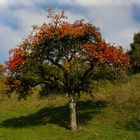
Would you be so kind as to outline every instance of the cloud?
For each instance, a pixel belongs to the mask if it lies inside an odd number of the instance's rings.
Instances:
[[[83,14],[85,18],[90,21],[97,26],[100,27],[102,33],[104,38],[109,42],[122,45],[123,46],[125,50],[129,49],[129,44],[132,42],[133,36],[134,33],[139,31],[140,23],[140,18],[138,21],[138,13],[135,12],[134,6],[137,5],[137,7],[140,6],[140,1],[138,0],[129,0],[116,0],[118,1],[110,0],[93,0],[95,1],[88,0],[84,1],[86,0],[59,0],[61,4],[62,3],[69,4],[71,5],[71,7],[75,6],[75,11],[70,10],[73,16],[74,16],[80,13],[82,16]]]
[[[16,47],[17,43],[19,43],[19,42],[21,39],[18,32],[17,32],[13,30],[9,27],[8,26],[0,25],[0,32],[1,30],[0,35],[0,62],[3,63],[5,62],[8,57],[8,53],[10,49]]]
[[[34,24],[39,24],[43,22],[45,18],[45,14],[47,14],[42,10],[37,11],[35,6],[36,6],[33,2],[31,3],[18,0],[20,4],[15,3],[17,2],[17,0],[13,0],[13,4],[12,1],[8,0],[6,0],[3,4],[1,0],[0,3],[0,63],[4,63],[4,61],[6,61],[9,55],[8,54],[9,50],[16,47],[28,34],[31,30],[31,26]],[[26,6],[27,5],[29,6]]]
[[[0,7],[5,6],[7,4],[8,0],[0,0]]]
[[[32,24],[40,24],[46,21],[46,9],[50,7],[58,9],[64,9],[70,20],[71,21],[78,19],[85,19],[90,22],[91,22],[100,28],[104,38],[109,42],[118,44],[123,45],[125,49],[128,49],[133,37],[134,32],[138,32],[140,25],[140,21],[138,13],[140,5],[140,0],[115,0],[117,1],[111,0],[50,0],[52,1],[46,0],[0,0],[0,57],[0,63],[4,61],[8,57],[8,53],[9,49],[16,47],[22,40],[22,39],[26,37],[31,29]],[[136,10],[135,6],[137,8],[137,12]]]
[[[134,19],[133,21],[132,11],[132,7],[130,6],[125,5],[117,6],[108,5],[108,6],[103,5],[99,7],[98,6],[94,6],[94,8],[88,10],[89,15],[93,15],[93,23],[94,21],[96,25],[100,27],[103,34],[107,41],[108,40],[110,42],[122,45],[126,48],[129,48],[129,45],[132,40],[133,33],[139,31],[139,25]],[[100,10],[101,9],[103,10]]]
[[[60,3],[70,4],[75,5],[76,4],[77,5],[84,6],[88,6],[99,5],[103,5],[107,4],[112,3],[112,0],[59,0]]]
[[[113,0],[57,0],[60,2],[58,3],[69,4],[74,5],[85,6],[83,7],[88,6],[94,6],[109,5],[129,5],[136,4],[140,4],[140,1],[138,0],[128,0],[130,1],[126,0],[115,0],[117,1]]]

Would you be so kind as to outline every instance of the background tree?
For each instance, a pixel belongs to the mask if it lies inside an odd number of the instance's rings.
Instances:
[[[133,43],[130,44],[131,48],[129,52],[128,53],[130,57],[131,62],[133,70],[135,71],[133,72],[139,72],[140,70],[140,32],[134,34]]]
[[[5,79],[6,75],[5,76],[6,72],[5,74],[5,69],[4,65],[0,64],[0,93],[1,95],[5,93],[7,91],[8,87],[5,83],[6,77]]]
[[[124,69],[129,65],[128,58],[127,54],[124,53],[122,48],[117,48],[107,43],[102,38],[101,34],[98,28],[91,24],[87,23],[83,20],[78,20],[72,23],[66,22],[67,17],[64,15],[64,11],[59,13],[55,13],[52,9],[48,9],[48,18],[52,21],[47,24],[45,23],[39,26],[33,26],[33,30],[31,34],[16,48],[11,50],[10,53],[11,56],[7,62],[7,68],[9,72],[9,75],[6,82],[10,87],[11,91],[15,91],[19,94],[19,98],[26,98],[31,92],[32,87],[41,84],[43,92],[40,92],[41,95],[45,95],[57,93],[60,94],[65,94],[68,96],[70,115],[70,128],[75,131],[77,129],[76,114],[76,102],[81,93],[89,93],[91,89],[90,86],[94,77],[94,70],[96,66],[101,67],[107,66],[110,68],[114,69],[116,73]]]

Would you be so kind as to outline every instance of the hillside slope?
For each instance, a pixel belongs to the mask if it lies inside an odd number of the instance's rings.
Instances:
[[[26,101],[18,101],[15,96],[9,98],[1,96],[0,99],[0,140],[63,140],[94,140],[92,139],[101,140],[139,140],[140,138],[140,89],[140,74],[129,77],[128,81],[112,84],[109,82],[102,82],[102,84],[98,84],[93,92],[94,93],[92,98],[87,95],[82,96],[77,105],[77,114],[79,127],[77,132],[73,133],[68,128],[68,117],[69,115],[67,103],[67,98],[59,96],[51,97],[45,100],[37,100],[37,94],[35,94]]]

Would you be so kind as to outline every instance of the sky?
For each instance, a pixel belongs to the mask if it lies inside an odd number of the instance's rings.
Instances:
[[[124,49],[126,50],[130,49],[130,44],[133,40],[133,34],[140,31],[140,0],[0,0],[0,63],[3,63],[8,60],[9,56],[9,50],[16,47],[25,38],[26,38],[29,33],[32,29],[32,25],[41,24],[47,21],[47,9],[52,8],[56,10],[64,10],[66,15],[69,17],[69,21],[71,22],[77,19],[84,19],[89,22],[98,27],[99,27],[104,39],[108,42],[123,46]]]

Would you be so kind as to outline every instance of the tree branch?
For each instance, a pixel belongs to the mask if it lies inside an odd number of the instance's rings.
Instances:
[[[61,70],[63,71],[65,79],[66,79],[66,84],[68,84],[68,76],[69,78],[67,70],[60,64],[52,59],[47,57],[47,59]]]
[[[33,87],[34,87],[41,84],[48,84],[45,82],[40,82],[36,83],[30,86]]]
[[[94,64],[90,65],[90,67],[86,70],[81,79],[81,84],[83,82],[86,77],[90,72],[92,69],[93,71],[94,65],[92,65]]]
[[[66,74],[67,72],[67,70],[60,64],[56,61],[55,61],[52,59],[47,57],[48,60],[60,69]]]

